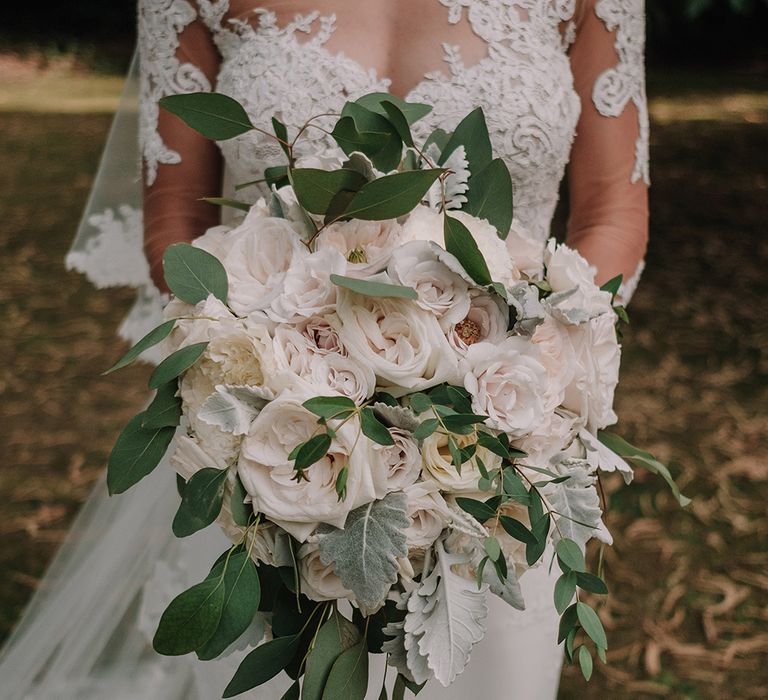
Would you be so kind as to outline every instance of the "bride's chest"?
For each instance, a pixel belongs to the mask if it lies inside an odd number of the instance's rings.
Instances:
[[[518,188],[534,181],[551,183],[556,187],[568,158],[581,103],[574,91],[565,38],[576,0],[439,0],[430,0],[444,16],[444,26],[429,24],[430,32],[400,30],[393,45],[390,33],[383,43],[370,29],[343,36],[347,28],[336,16],[319,11],[288,17],[266,10],[256,10],[249,19],[232,17],[228,0],[199,1],[223,57],[216,88],[243,103],[255,124],[267,126],[273,115],[295,130],[316,114],[339,112],[345,102],[372,91],[390,91],[408,100],[430,103],[435,108],[416,129],[422,137],[437,126],[449,130],[474,107],[483,106],[497,154],[506,160]],[[271,140],[252,133],[221,145],[234,175],[252,176],[254,169],[281,161],[280,154]],[[308,136],[318,142],[327,137],[320,129],[311,129]],[[360,41],[372,44],[369,56]],[[438,45],[439,56],[432,56],[433,45]],[[391,73],[382,76],[381,65]],[[406,75],[416,76],[409,85]],[[381,33],[392,31],[388,23]]]

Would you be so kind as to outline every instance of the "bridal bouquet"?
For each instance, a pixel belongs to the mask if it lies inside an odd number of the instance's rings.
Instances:
[[[255,128],[240,105],[221,94],[193,94],[165,98],[161,104],[207,136],[221,141],[255,129],[276,141],[288,162],[264,172],[271,194],[251,205],[237,200],[212,200],[247,212],[237,226],[211,228],[191,245],[177,243],[166,250],[163,273],[173,296],[165,311],[167,320],[132,348],[114,368],[128,364],[159,342],[168,354],[149,378],[156,397],[121,433],[108,462],[109,491],[120,494],[156,467],[169,450],[182,498],[172,529],[181,538],[216,522],[233,543],[201,582],[174,598],[163,615],[153,643],[158,653],[211,659],[239,646],[254,645],[225,690],[224,698],[245,692],[285,670],[296,681],[289,698],[364,698],[367,689],[369,653],[383,653],[398,672],[393,698],[434,679],[447,687],[469,662],[472,648],[484,635],[489,594],[523,610],[519,579],[532,566],[560,566],[555,595],[565,652],[590,678],[594,653],[604,660],[607,642],[599,617],[579,593],[607,594],[603,578],[586,570],[584,551],[588,539],[610,543],[597,484],[601,470],[633,477],[628,460],[662,473],[682,500],[664,466],[603,428],[617,421],[612,405],[621,357],[616,325],[626,314],[614,301],[620,278],[598,289],[592,270],[580,254],[552,240],[544,247],[513,221],[511,179],[503,160],[493,157],[483,112],[475,109],[449,134],[438,129],[418,145],[410,127],[431,108],[375,93],[346,104],[334,123],[323,127],[337,146],[320,149],[303,137],[319,123],[315,118],[293,135],[275,118],[272,133]]]

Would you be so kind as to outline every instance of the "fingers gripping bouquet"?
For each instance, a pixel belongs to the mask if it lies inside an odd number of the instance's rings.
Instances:
[[[579,598],[579,590],[605,595],[605,582],[586,568],[584,550],[591,537],[610,544],[597,485],[600,471],[620,471],[628,483],[633,473],[625,458],[670,476],[662,464],[603,429],[617,420],[612,405],[621,357],[616,325],[626,312],[613,304],[619,278],[598,289],[589,264],[574,251],[551,240],[544,249],[513,221],[511,178],[502,160],[493,158],[482,110],[474,110],[449,134],[437,129],[422,145],[415,142],[410,127],[431,108],[375,93],[348,104],[330,127],[327,115],[311,120],[294,136],[275,118],[272,133],[253,127],[240,104],[220,94],[194,94],[165,98],[162,104],[211,139],[223,140],[254,129],[278,142],[288,163],[264,172],[272,194],[252,205],[232,200],[213,200],[247,212],[238,226],[212,228],[192,244],[171,245],[164,257],[164,276],[174,296],[166,308],[167,321],[134,346],[115,368],[124,366],[159,342],[168,354],[149,379],[156,397],[122,432],[109,459],[108,484],[112,494],[124,491],[156,467],[169,447],[182,500],[172,525],[181,538],[216,522],[233,542],[202,581],[174,599],[163,615],[153,643],[159,653],[212,659],[238,643],[254,645],[223,693],[229,698],[265,682],[284,669],[295,681],[294,698],[364,698],[368,680],[368,653],[383,653],[398,672],[394,698],[433,679],[447,687],[468,664],[473,647],[484,635],[489,594],[524,609],[519,580],[530,567],[555,559],[562,572],[554,594],[566,654],[590,677],[593,651],[604,659],[607,639],[595,610]],[[338,145],[332,150],[308,151],[302,139],[321,123]]]

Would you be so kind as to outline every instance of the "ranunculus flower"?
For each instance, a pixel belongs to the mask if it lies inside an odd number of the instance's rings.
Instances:
[[[611,296],[609,292],[601,291],[594,281],[596,271],[577,251],[561,244],[557,244],[554,239],[549,239],[545,252],[546,280],[552,288],[553,294],[547,301],[562,314],[565,320],[572,323],[580,323],[600,314],[611,311]]]
[[[508,337],[501,344],[480,343],[470,346],[465,359],[469,369],[464,378],[464,386],[471,393],[473,410],[477,413],[489,415],[488,424],[513,436],[520,437],[532,431],[545,417],[545,399],[549,386],[549,376],[540,359],[538,348],[527,340],[519,337]]]
[[[575,351],[575,374],[565,393],[564,406],[580,415],[586,422],[586,427],[592,434],[616,422],[618,418],[613,409],[613,402],[615,390],[618,383],[621,349],[616,337],[615,328],[616,315],[612,311],[592,319],[588,322],[571,328],[569,335]]]
[[[429,241],[411,241],[399,247],[392,255],[387,269],[389,274],[396,283],[415,289],[419,296],[416,302],[423,309],[434,314],[445,328],[462,320],[468,313],[470,306],[467,282],[438,259]]]
[[[330,274],[344,274],[346,266],[345,260],[335,249],[325,249],[298,258],[288,269],[283,280],[280,294],[273,299],[265,312],[270,319],[277,322],[287,323],[314,316],[321,316],[332,311],[336,301],[337,287],[330,280]]]
[[[378,379],[379,385],[396,395],[422,390],[457,377],[457,360],[435,316],[423,310],[410,299],[369,297],[356,294],[343,289],[339,293],[336,316],[329,319],[335,326],[343,345],[354,359],[371,367]]]
[[[385,470],[386,466],[371,447],[371,441],[361,434],[358,419],[353,417],[338,425],[327,455],[305,470],[306,479],[295,481],[294,462],[287,457],[295,447],[318,433],[317,417],[300,405],[307,399],[322,394],[317,387],[307,386],[285,391],[259,413],[243,441],[238,466],[238,473],[247,492],[252,496],[255,510],[262,513],[303,542],[321,522],[343,528],[348,512],[386,494],[376,489],[377,470]],[[335,490],[336,479],[345,466],[348,471],[345,499],[340,501]]]
[[[469,230],[485,260],[493,280],[507,287],[521,278],[519,272],[513,265],[505,242],[499,237],[495,227],[484,220],[476,218],[460,211],[451,211],[450,216],[459,220]],[[444,229],[444,215],[420,204],[413,210],[404,225],[404,240],[430,240],[445,248]]]
[[[268,308],[272,301],[283,292],[283,280],[292,263],[296,265],[299,258],[309,254],[291,224],[285,219],[247,216],[244,222],[231,233],[237,237],[223,261],[230,282],[228,300],[230,307],[239,315],[245,315]]]
[[[500,297],[490,294],[478,289],[472,289],[469,294],[470,306],[465,316],[451,328],[448,334],[448,341],[458,354],[464,356],[471,345],[483,341],[495,344],[500,343],[507,336],[509,309]]]
[[[347,262],[345,275],[366,278],[386,268],[392,251],[403,242],[402,228],[396,220],[368,221],[354,219],[349,221],[342,221],[331,224],[320,233],[317,240],[317,251],[330,248],[339,252]]]
[[[424,470],[440,487],[442,491],[460,493],[473,493],[478,491],[478,482],[482,475],[473,459],[462,464],[460,473],[453,464],[448,444],[448,436],[437,431],[422,442],[422,457]],[[482,447],[477,447],[477,454],[489,470],[500,466],[501,458]],[[460,448],[465,446],[474,441],[474,436],[455,435],[454,438]]]
[[[426,548],[431,546],[451,520],[451,512],[441,494],[438,484],[430,480],[417,482],[405,488],[404,492],[407,498],[408,513],[412,520],[412,524],[405,531],[409,548]]]

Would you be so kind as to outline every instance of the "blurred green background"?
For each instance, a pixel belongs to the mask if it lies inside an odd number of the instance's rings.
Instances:
[[[589,686],[570,668],[564,675],[561,698],[765,698],[768,685],[768,373],[768,237],[765,233],[768,183],[768,4],[755,0],[648,0],[648,85],[652,123],[651,241],[646,274],[632,304],[617,402],[622,434],[670,462],[693,505],[682,512],[652,479],[613,497],[609,525],[616,538],[606,572],[613,591],[601,610],[611,639],[608,666],[599,665]],[[3,467],[0,471],[0,639],[10,631],[74,516],[98,476],[118,430],[144,403],[147,368],[138,366],[104,378],[98,374],[126,349],[113,333],[132,300],[130,290],[96,290],[61,264],[88,193],[133,45],[134,4],[88,0],[66,3],[41,0],[4,13],[0,36],[0,332],[0,442]]]

